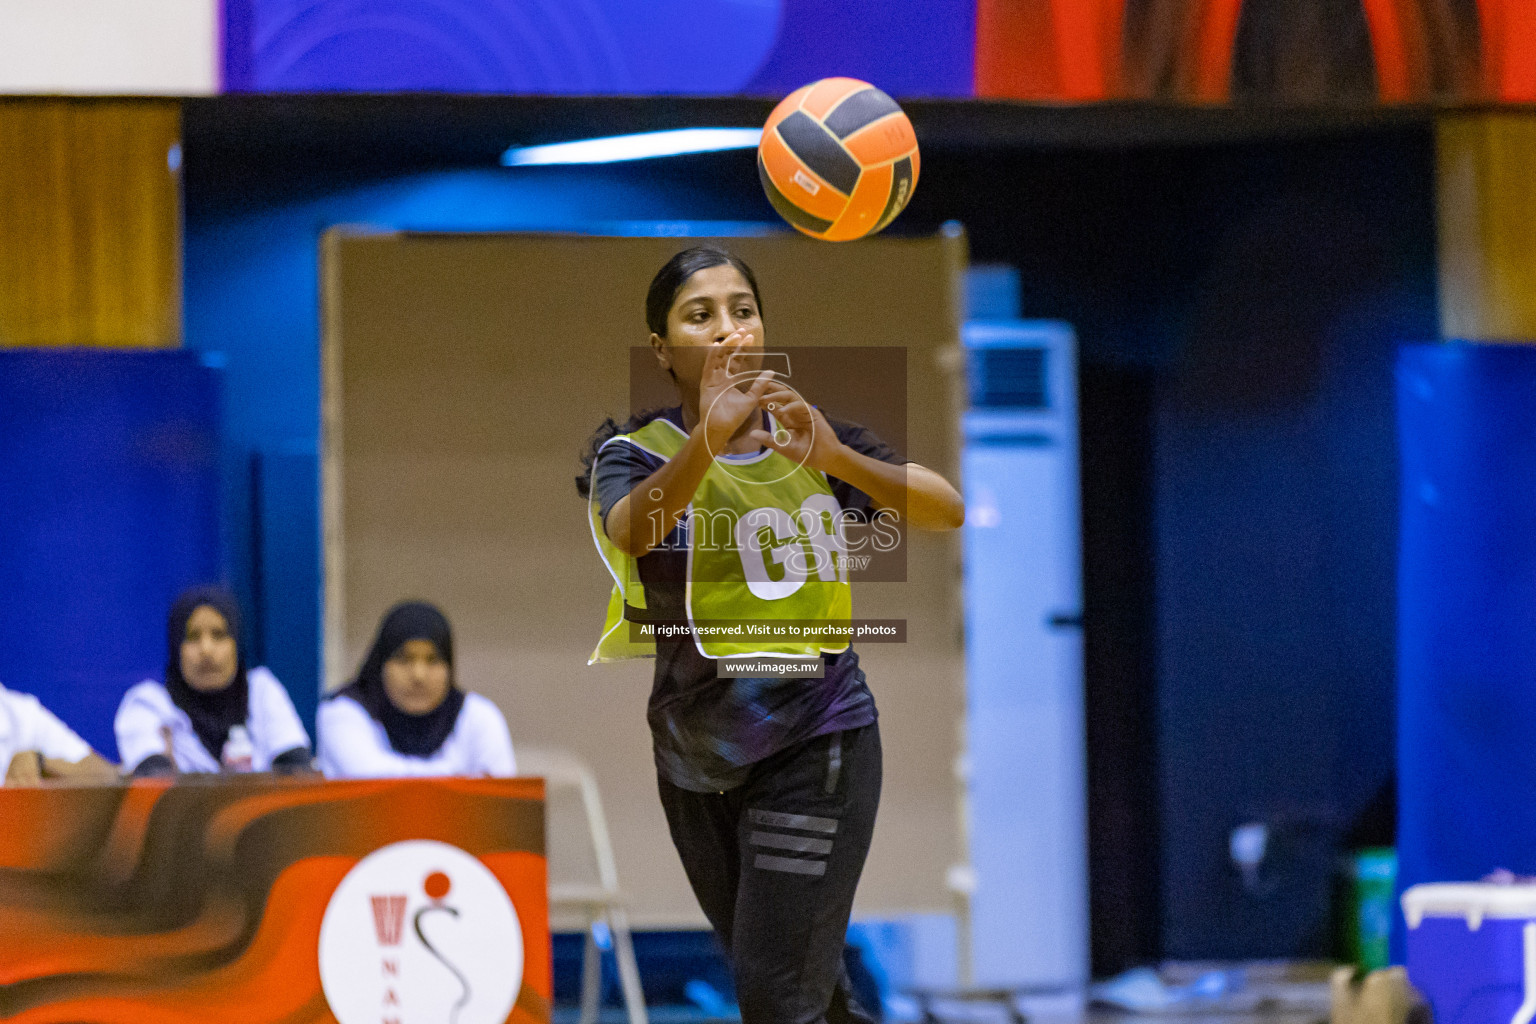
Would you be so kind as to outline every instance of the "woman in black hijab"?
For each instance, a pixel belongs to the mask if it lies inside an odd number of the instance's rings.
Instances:
[[[454,679],[452,630],[444,614],[430,603],[408,602],[394,606],[384,617],[366,658],[354,681],[322,704],[317,721],[321,770],[330,778],[472,775],[510,776],[516,772],[506,719],[491,701],[460,689]]]
[[[248,669],[240,641],[240,619],[236,599],[223,588],[199,587],[184,592],[171,607],[167,627],[167,658],[164,683],[148,679],[127,691],[113,723],[123,764],[137,776],[192,772],[302,770],[310,764],[308,736],[283,685],[265,668]]]

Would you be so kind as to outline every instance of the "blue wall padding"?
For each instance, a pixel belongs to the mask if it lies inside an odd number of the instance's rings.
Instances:
[[[322,574],[318,494],[319,462],[314,445],[299,444],[256,453],[253,459],[253,487],[255,491],[256,569],[253,579],[252,657],[264,663],[285,685],[314,743],[315,715],[320,693],[320,646]]]
[[[1399,580],[1399,811],[1400,883],[1473,880],[1498,867],[1536,875],[1536,345],[1447,344],[1401,348],[1397,378],[1402,475]]]
[[[35,694],[106,757],[116,758],[111,722],[122,693],[133,683],[164,671],[166,610],[181,587],[216,580],[220,564],[218,448],[220,409],[220,374],[188,351],[2,350],[0,358],[0,683]]]

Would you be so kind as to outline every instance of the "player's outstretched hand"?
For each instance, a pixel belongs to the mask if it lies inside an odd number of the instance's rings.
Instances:
[[[749,436],[761,444],[813,469],[826,470],[842,444],[821,412],[783,382],[774,382],[764,390],[756,404],[771,414],[780,426],[774,435],[762,429],[753,430]]]
[[[771,370],[763,371],[743,390],[743,376],[729,374],[730,357],[753,347],[755,340],[751,333],[738,331],[709,347],[701,376],[699,393],[700,413],[706,430],[705,438],[711,453],[718,455],[746,418],[758,410],[761,397],[773,382],[775,374]]]

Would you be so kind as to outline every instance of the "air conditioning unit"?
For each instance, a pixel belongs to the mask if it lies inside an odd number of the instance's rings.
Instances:
[[[962,329],[970,407],[964,415],[963,483],[968,517],[964,528],[967,709],[962,785],[969,825],[969,922],[970,983],[979,987],[1083,987],[1089,975],[1085,734],[1076,341],[1070,325],[1053,321],[975,320]]]

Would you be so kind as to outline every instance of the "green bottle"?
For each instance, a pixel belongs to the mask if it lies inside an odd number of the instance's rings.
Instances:
[[[1368,971],[1390,966],[1390,938],[1396,903],[1397,856],[1395,849],[1378,847],[1355,851],[1352,863],[1352,893],[1350,923],[1350,957],[1358,968]]]

